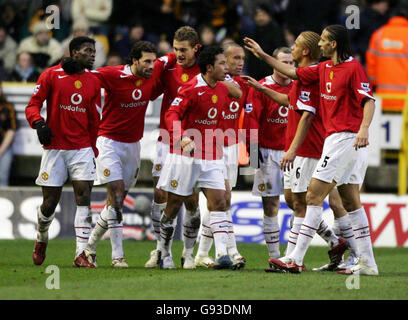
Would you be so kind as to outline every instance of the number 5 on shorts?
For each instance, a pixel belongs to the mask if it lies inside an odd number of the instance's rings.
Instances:
[[[325,157],[321,166],[323,168],[325,168],[327,165],[327,163],[330,157],[326,156]]]

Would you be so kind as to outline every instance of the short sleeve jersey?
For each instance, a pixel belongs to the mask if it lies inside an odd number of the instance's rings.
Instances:
[[[246,81],[239,76],[232,77],[227,74],[226,81],[233,81],[238,84],[242,92],[242,97],[238,99],[228,96],[228,105],[226,109],[222,114],[222,117],[220,126],[224,131],[225,136],[224,141],[224,146],[229,146],[238,143],[238,135],[239,119],[242,109],[245,108],[245,105],[250,87],[244,83]]]
[[[213,160],[222,158],[223,136],[223,132],[219,127],[222,114],[226,107],[227,103],[228,88],[222,83],[218,82],[214,88],[210,87],[204,80],[200,73],[191,82],[188,86],[182,89],[172,103],[166,115],[166,125],[169,129],[171,139],[170,150],[171,153],[180,153],[179,143],[182,136],[188,136],[195,141],[196,147],[193,157],[200,159]],[[177,121],[181,122],[181,128],[177,129]]]
[[[289,94],[289,108],[287,129],[286,134],[285,151],[288,150],[294,138],[303,112],[305,111],[313,113],[315,116],[307,134],[301,145],[297,151],[297,155],[303,157],[320,158],[322,152],[325,134],[319,107],[319,86],[317,82],[305,86],[300,80],[295,80]]]
[[[288,107],[280,105],[261,92],[253,90],[251,90],[248,96],[248,105],[246,108],[246,112],[245,117],[249,117],[246,121],[246,129],[258,129],[258,139],[260,147],[275,150],[284,150],[285,144],[285,138],[287,125]],[[269,88],[281,93],[288,94],[292,86],[293,81],[289,85],[283,86],[277,83],[273,80],[272,76],[268,76],[260,81],[260,83]]]
[[[366,73],[362,65],[351,57],[342,63],[336,65],[330,60],[322,62],[315,66],[297,68],[296,72],[299,78],[304,84],[319,83],[320,95],[320,105],[322,112],[323,123],[325,127],[327,136],[337,132],[348,131],[358,133],[363,117],[363,100],[369,98],[373,99],[372,92]]]

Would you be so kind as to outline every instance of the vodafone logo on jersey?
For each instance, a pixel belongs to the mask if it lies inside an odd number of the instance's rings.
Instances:
[[[139,100],[142,96],[142,91],[140,89],[136,89],[134,90],[133,90],[132,94],[132,98],[135,100]]]
[[[331,82],[327,82],[326,85],[326,90],[329,94],[331,92],[332,84]]]
[[[287,117],[288,113],[288,108],[285,106],[280,106],[278,110],[279,115],[282,117]]]
[[[210,119],[214,119],[217,115],[218,112],[216,108],[214,107],[213,107],[209,109],[208,114],[208,118]]]
[[[74,93],[71,97],[71,103],[76,104],[74,105],[79,105],[82,101],[82,96],[78,93]]]
[[[229,107],[230,111],[234,113],[238,111],[239,109],[239,103],[235,101],[234,101],[230,103]]]

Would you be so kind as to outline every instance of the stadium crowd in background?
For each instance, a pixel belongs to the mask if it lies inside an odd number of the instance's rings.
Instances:
[[[181,26],[188,25],[199,31],[201,45],[221,44],[225,38],[241,44],[243,37],[247,36],[262,44],[267,52],[271,52],[276,48],[282,46],[291,46],[301,31],[310,30],[319,33],[325,26],[338,23],[344,24],[347,17],[344,9],[349,5],[357,5],[360,9],[360,29],[350,30],[351,41],[355,57],[365,65],[365,55],[372,33],[388,22],[398,4],[408,2],[404,0],[274,0],[200,0],[171,0],[153,1],[133,0],[123,1],[101,0],[44,0],[40,1],[18,0],[0,0],[0,80],[29,81],[27,76],[15,77],[10,76],[17,64],[17,55],[23,51],[29,52],[32,56],[34,70],[41,72],[47,67],[57,64],[63,56],[67,56],[66,45],[73,36],[84,35],[93,37],[96,41],[98,55],[95,62],[95,68],[109,64],[107,56],[116,56],[127,57],[135,41],[146,40],[160,46],[159,54],[163,55],[170,51],[173,33]],[[254,56],[247,55],[248,62],[245,72],[251,75],[258,80],[272,73],[271,68],[263,66]],[[59,28],[47,29],[44,22],[57,6],[59,10]]]

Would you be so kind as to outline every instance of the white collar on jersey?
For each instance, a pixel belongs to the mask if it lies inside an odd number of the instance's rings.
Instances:
[[[197,87],[208,86],[208,85],[203,78],[201,73],[197,75],[197,84],[194,86]]]
[[[133,77],[133,74],[131,70],[130,65],[127,64],[120,72],[126,75],[132,75]]]
[[[351,56],[349,58],[342,62],[342,63],[347,62],[349,62],[355,59]],[[331,64],[334,62],[330,61],[330,63],[326,63],[326,67],[330,67],[334,66]]]

